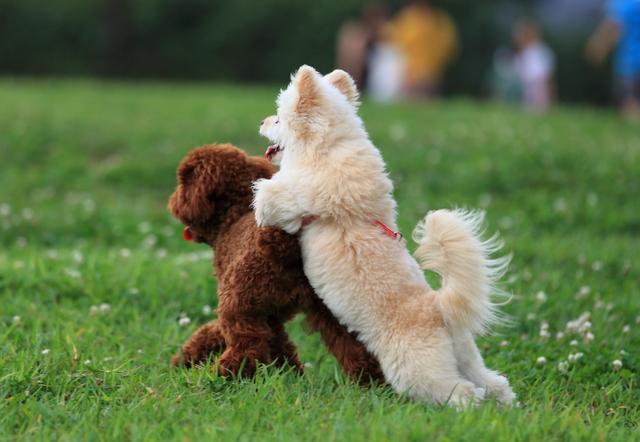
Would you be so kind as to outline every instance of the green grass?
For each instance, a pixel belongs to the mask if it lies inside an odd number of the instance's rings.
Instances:
[[[176,370],[168,368],[169,357],[198,324],[210,319],[201,309],[216,302],[209,249],[180,240],[181,226],[169,217],[164,205],[175,184],[175,166],[191,147],[214,141],[230,141],[254,153],[263,153],[267,143],[257,135],[258,122],[273,111],[276,88],[100,83],[81,81],[38,82],[2,80],[0,86],[0,439],[50,440],[470,440],[639,440],[640,302],[640,127],[619,121],[612,112],[563,108],[538,117],[508,107],[459,101],[426,105],[409,104],[388,106],[365,103],[361,111],[374,141],[382,150],[395,183],[402,230],[407,234],[428,209],[455,205],[487,208],[491,231],[499,228],[514,259],[504,285],[514,296],[504,308],[515,323],[479,340],[488,365],[508,374],[522,406],[503,411],[491,403],[460,413],[399,398],[386,388],[362,389],[345,379],[316,336],[305,335],[299,317],[289,327],[303,359],[313,364],[302,377],[266,366],[253,381],[225,381],[206,369]],[[586,342],[579,336],[556,337],[568,321],[590,311],[594,341]],[[585,355],[562,372],[556,367],[575,351]],[[91,306],[109,303],[110,311],[91,314]],[[548,321],[551,338],[540,338],[541,322]],[[193,320],[186,328],[177,324],[182,311]],[[540,290],[547,294],[546,303],[535,299]],[[622,370],[614,371],[612,361],[622,360]],[[535,365],[539,356],[547,357],[545,366]]]

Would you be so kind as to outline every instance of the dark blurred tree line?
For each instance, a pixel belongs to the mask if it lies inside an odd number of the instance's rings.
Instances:
[[[0,0],[0,75],[60,75],[129,78],[184,79],[286,83],[289,74],[302,63],[310,64],[325,72],[334,66],[336,32],[344,20],[358,15],[369,0],[186,0]],[[445,80],[445,93],[481,96],[486,92],[486,78],[495,48],[509,44],[511,23],[519,17],[535,11],[536,0],[442,0],[433,2],[448,12],[456,22],[460,39],[460,51]],[[602,103],[610,100],[609,76],[607,70],[595,70],[585,65],[583,54],[584,41],[591,28],[587,27],[569,32],[554,30],[544,34],[557,55],[557,80],[560,99],[567,101],[586,101]],[[386,2],[392,12],[405,4],[400,0]]]

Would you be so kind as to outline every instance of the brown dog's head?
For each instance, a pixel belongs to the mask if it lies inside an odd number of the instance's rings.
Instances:
[[[222,223],[231,222],[250,211],[253,197],[252,183],[259,178],[270,178],[274,172],[273,166],[265,158],[249,156],[244,152],[231,144],[212,144],[194,149],[182,160],[177,171],[178,186],[169,199],[168,207],[171,213],[185,225],[184,238],[213,245]]]

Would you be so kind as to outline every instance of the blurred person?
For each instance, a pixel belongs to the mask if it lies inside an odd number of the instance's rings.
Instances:
[[[514,61],[515,69],[518,75],[521,88],[521,95],[522,103],[528,108],[535,111],[545,111],[552,103],[554,94],[553,79],[555,67],[555,58],[553,52],[542,40],[537,24],[530,20],[526,19],[518,22],[514,27],[513,38],[516,49],[516,55]]]
[[[350,74],[360,88],[364,88],[367,82],[368,72],[368,60],[383,27],[388,20],[388,13],[384,6],[376,4],[372,4],[365,7],[362,12],[361,17],[346,21],[340,28],[338,32],[336,49],[337,57],[336,63],[337,67],[344,70]]]
[[[522,101],[522,94],[520,80],[515,64],[515,53],[510,47],[499,47],[494,53],[492,67],[489,76],[489,86],[492,98],[502,101],[513,103],[518,103]]]
[[[393,44],[383,39],[377,42],[371,49],[368,60],[368,73],[366,85],[366,91],[374,100],[381,101],[391,101],[402,96],[406,63],[403,54]]]
[[[457,34],[455,26],[450,17],[444,12],[433,8],[430,2],[426,0],[413,0],[394,17],[386,30],[389,42],[401,51],[406,61],[403,85],[403,92],[410,97],[434,97],[439,92],[442,79],[445,69],[452,60],[457,49]]]
[[[626,117],[640,118],[640,0],[612,0],[608,6],[606,17],[596,30],[589,40],[586,49],[586,56],[595,64],[602,64],[610,52],[617,46],[614,61],[614,74],[622,112]]]

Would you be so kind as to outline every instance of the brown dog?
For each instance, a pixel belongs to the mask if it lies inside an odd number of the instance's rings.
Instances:
[[[285,330],[284,323],[300,312],[305,312],[310,330],[320,332],[322,339],[348,375],[365,383],[370,381],[385,382],[377,360],[338,322],[315,294],[303,273],[300,251],[297,238],[275,228],[257,228],[251,206],[253,196],[252,183],[259,178],[270,178],[274,171],[272,163],[260,157],[252,157],[230,144],[204,146],[191,151],[181,163],[177,171],[178,187],[169,200],[169,211],[186,226],[184,233],[185,238],[209,244],[215,251],[214,267],[218,280],[218,298],[217,319],[199,328],[172,359],[172,364],[190,366],[204,361],[213,353],[224,351],[219,361],[219,372],[223,375],[254,375],[257,361],[264,363],[290,364],[302,373],[303,368],[296,351]]]

